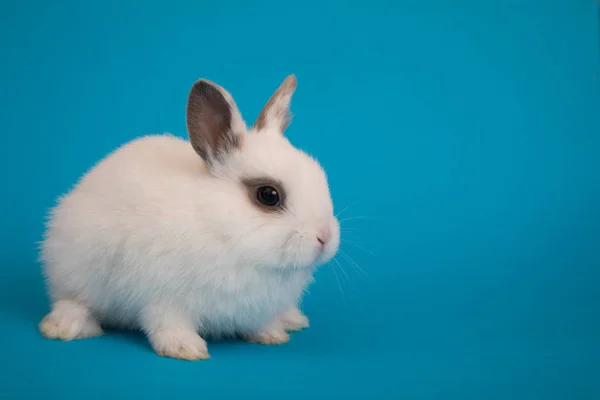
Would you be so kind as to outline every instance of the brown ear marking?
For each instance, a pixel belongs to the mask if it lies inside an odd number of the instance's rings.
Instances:
[[[222,93],[223,89],[208,80],[200,79],[193,86],[189,94],[186,112],[187,125],[190,142],[197,154],[210,166],[216,161],[222,161],[225,156],[235,149],[241,147],[241,136],[232,131],[232,106]]]
[[[289,108],[291,97],[295,90],[297,85],[297,80],[294,74],[288,76],[270,98],[259,115],[254,125],[254,128],[259,131],[270,125],[278,129],[283,133],[291,121],[291,115]]]

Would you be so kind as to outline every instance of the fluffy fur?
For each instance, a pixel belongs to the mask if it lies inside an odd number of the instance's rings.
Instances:
[[[170,357],[193,360],[208,358],[204,337],[242,336],[248,340],[267,344],[284,343],[289,337],[287,332],[308,327],[308,319],[297,309],[302,295],[311,280],[314,268],[332,258],[339,245],[339,225],[334,215],[325,173],[315,160],[292,146],[283,134],[291,95],[295,87],[295,78],[289,77],[271,99],[263,112],[260,126],[248,130],[230,95],[222,88],[203,79],[194,85],[217,90],[227,102],[229,125],[221,132],[209,131],[224,120],[218,105],[209,109],[218,99],[203,96],[206,91],[198,91],[195,100],[201,107],[187,112],[190,138],[207,147],[204,153],[194,150],[188,141],[169,135],[156,135],[139,138],[114,151],[88,172],[51,212],[40,251],[53,309],[40,323],[40,330],[46,337],[68,340],[102,334],[101,325],[144,330],[157,353]],[[253,203],[242,181],[247,178],[268,178],[282,183],[286,193],[286,210],[276,213],[265,211]],[[239,146],[219,147],[219,135],[238,135]],[[190,118],[194,118],[199,128],[191,132]],[[323,246],[318,239],[324,232],[326,240]],[[220,157],[208,160],[211,154]]]

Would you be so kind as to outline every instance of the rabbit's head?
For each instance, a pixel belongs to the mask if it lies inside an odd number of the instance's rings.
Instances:
[[[284,135],[291,118],[289,108],[292,95],[296,87],[296,79],[293,75],[286,78],[269,100],[252,128],[248,129],[231,95],[221,87],[203,78],[194,84],[189,95],[187,109],[187,123],[190,142],[193,148],[205,163],[213,178],[219,199],[215,205],[219,210],[209,210],[222,232],[227,234],[236,245],[230,250],[254,265],[266,268],[303,268],[315,266],[329,261],[338,250],[340,239],[339,223],[333,213],[333,206],[325,173],[317,161],[292,145]]]

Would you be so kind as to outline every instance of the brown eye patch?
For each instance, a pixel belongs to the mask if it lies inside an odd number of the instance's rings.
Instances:
[[[286,197],[285,192],[281,183],[275,180],[268,178],[246,178],[242,180],[242,184],[246,187],[249,197],[253,204],[262,210],[268,212],[280,212],[284,210]]]

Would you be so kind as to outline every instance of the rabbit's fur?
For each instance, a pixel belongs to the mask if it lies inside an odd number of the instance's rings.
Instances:
[[[248,130],[230,94],[216,84],[202,79],[195,83],[188,98],[187,117],[189,141],[168,135],[156,135],[139,138],[114,151],[88,172],[51,212],[41,254],[53,310],[40,322],[40,330],[46,337],[67,340],[100,335],[103,325],[144,330],[157,353],[170,357],[195,360],[209,357],[204,337],[240,336],[248,340],[271,344],[287,342],[289,331],[308,327],[308,321],[298,308],[301,295],[311,281],[314,268],[330,260],[336,252],[340,241],[339,224],[335,216],[325,173],[315,160],[292,146],[283,134],[290,120],[289,104],[296,85],[295,76],[285,80],[266,105],[254,126]],[[262,187],[275,188],[281,203],[272,207],[262,204],[256,193]]]

